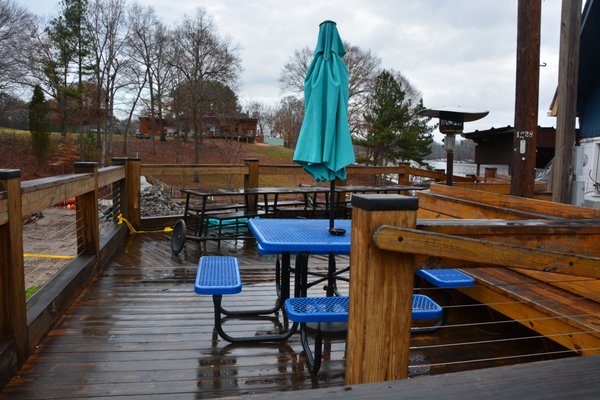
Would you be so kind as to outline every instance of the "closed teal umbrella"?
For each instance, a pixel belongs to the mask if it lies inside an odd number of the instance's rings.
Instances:
[[[348,70],[342,59],[346,51],[334,21],[325,21],[320,24],[319,37],[313,58],[307,72],[304,85],[305,113],[293,159],[305,169],[316,181],[330,181],[332,190],[330,205],[331,209],[331,219],[330,230],[333,229],[334,185],[335,177],[342,180],[346,179],[346,167],[355,161],[351,137],[348,122],[348,83],[349,75]]]

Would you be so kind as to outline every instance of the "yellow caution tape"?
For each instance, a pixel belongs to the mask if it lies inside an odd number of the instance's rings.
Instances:
[[[73,259],[76,257],[75,256],[55,255],[42,254],[32,253],[24,253],[23,256],[25,257],[40,258],[59,259]]]
[[[118,221],[117,223],[120,224],[125,223],[129,230],[130,234],[147,233],[167,232],[168,233],[173,231],[174,230],[170,227],[166,227],[161,230],[145,231],[139,231],[134,228],[129,221],[126,220],[122,215],[122,214],[117,215]]]

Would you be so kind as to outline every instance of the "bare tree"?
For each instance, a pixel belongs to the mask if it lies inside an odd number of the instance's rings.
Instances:
[[[405,99],[411,103],[413,109],[418,105],[422,98],[422,93],[410,82],[411,81],[398,71],[394,71],[392,68],[391,72],[394,77],[396,81],[400,83],[405,94]]]
[[[125,124],[123,135],[123,153],[127,156],[128,148],[128,141],[133,115],[136,109],[142,93],[147,84],[147,74],[140,64],[134,62],[130,62],[125,64],[124,75],[125,81],[124,88],[128,93],[128,97],[132,99],[127,110],[128,114]]]
[[[304,114],[304,101],[294,96],[289,96],[282,99],[274,114],[273,131],[278,135],[284,139],[284,147],[294,148],[297,142]]]
[[[158,23],[154,32],[155,37],[154,40],[155,45],[153,49],[154,55],[154,67],[152,70],[156,87],[156,102],[160,127],[160,141],[166,141],[166,133],[162,126],[164,110],[168,95],[173,90],[174,84],[174,76],[172,63],[170,61],[174,55],[171,37],[171,33],[162,23]]]
[[[102,147],[101,156],[101,164],[105,166],[107,157],[111,154],[112,150],[113,117],[115,97],[118,90],[122,87],[120,82],[123,68],[127,60],[123,57],[125,48],[125,39],[128,34],[125,11],[125,0],[92,0],[88,10],[90,23],[92,31],[92,42],[93,68],[95,76],[96,90],[95,102],[98,143]]]
[[[295,95],[299,95],[303,94],[304,88],[304,82],[311,60],[313,56],[313,52],[307,47],[295,51],[290,59],[284,66],[279,79],[280,87],[282,92]]]
[[[131,54],[135,61],[142,65],[145,69],[147,85],[149,92],[150,129],[152,133],[151,138],[151,153],[156,155],[156,146],[154,133],[155,129],[156,114],[155,107],[155,91],[154,78],[156,37],[155,33],[159,22],[152,7],[143,7],[135,3],[130,9],[129,18],[130,31],[129,44],[132,50]]]
[[[362,115],[365,109],[367,96],[372,92],[375,80],[381,69],[381,60],[368,50],[364,50],[345,41],[346,53],[343,58],[344,62],[348,68],[349,72],[349,120],[351,133],[360,134],[363,129]],[[282,91],[300,96],[304,90],[304,80],[314,52],[307,47],[296,51],[285,65],[281,73],[279,80]]]
[[[274,116],[275,111],[272,107],[260,102],[256,101],[252,101],[244,105],[244,112],[248,114],[250,118],[255,118],[257,121],[258,130],[261,136],[265,137],[267,134],[272,135]]]
[[[28,48],[31,41],[31,33],[35,26],[33,16],[11,0],[0,0],[0,93],[14,89],[18,84],[23,82],[27,74],[28,67],[27,63],[28,57],[23,57],[24,53],[23,50]]]
[[[202,104],[201,99],[204,83],[210,81],[218,82],[227,85],[236,81],[241,65],[237,47],[231,43],[229,39],[220,37],[213,22],[204,9],[199,8],[194,18],[186,16],[175,29],[173,41],[174,53],[173,66],[179,78],[179,83],[189,85],[190,102],[193,106],[191,111],[191,125],[195,142],[194,162],[199,164],[200,148],[202,144],[202,110],[195,106]]]

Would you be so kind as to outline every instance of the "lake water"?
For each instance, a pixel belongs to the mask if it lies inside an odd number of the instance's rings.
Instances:
[[[453,168],[453,174],[459,176],[475,175],[477,172],[477,164],[471,163],[455,162]],[[483,163],[480,167],[480,175],[483,175],[485,172],[485,168],[497,168],[497,173],[503,175],[508,175],[508,165],[483,165]],[[446,170],[446,160],[439,160],[437,161],[427,161],[427,163],[435,169],[439,169]]]

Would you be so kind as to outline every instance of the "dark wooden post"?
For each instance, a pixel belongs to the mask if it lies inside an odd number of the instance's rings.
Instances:
[[[94,181],[94,190],[76,197],[76,212],[77,240],[78,254],[95,255],[99,254],[99,229],[98,206],[98,180],[97,171],[98,163],[94,162],[76,162],[73,170],[77,173],[92,173]]]
[[[511,191],[512,195],[524,197],[533,197],[534,189],[536,154],[536,141],[538,117],[539,80],[541,0],[519,0],[518,5],[517,63],[516,72],[515,123],[515,130],[513,140],[513,145]]]
[[[451,186],[453,185],[453,173],[454,155],[454,151],[453,149],[451,150],[447,150],[446,175],[446,185]],[[446,136],[445,140],[449,140],[449,135],[446,135]]]
[[[259,182],[259,159],[245,159],[244,162],[248,168],[248,173],[244,177],[244,189],[253,189],[258,188]],[[254,211],[257,203],[257,195],[249,195],[247,199],[248,211]]]
[[[486,167],[484,171],[484,174],[485,180],[496,178],[497,170],[497,168],[490,168]]]
[[[7,192],[7,210],[8,222],[0,226],[0,337],[14,339],[17,352],[17,363],[21,365],[29,354],[27,317],[25,296],[23,248],[22,221],[21,176],[21,170],[0,170],[0,190]]]
[[[555,157],[553,162],[552,201],[566,203],[571,203],[571,197],[573,170],[572,165],[573,158],[572,153],[575,141],[579,57],[581,6],[581,0],[562,0],[559,64],[557,98],[557,122],[555,142]]]
[[[409,185],[410,183],[410,175],[408,172],[408,164],[403,164],[399,166],[400,171],[398,175],[398,184],[401,185]]]
[[[141,230],[141,160],[138,158],[128,158],[125,163],[126,167],[126,195],[125,202],[121,205],[127,210],[122,214],[127,215],[127,219],[136,230]]]
[[[113,191],[112,189],[113,197],[113,217],[116,222],[119,212],[125,219],[129,220],[128,211],[126,206],[127,202],[127,191],[126,178],[119,181],[114,183],[113,184]],[[117,166],[123,166],[124,170],[126,166],[127,157],[112,157],[112,165]]]
[[[353,210],[350,267],[350,302],[346,356],[346,384],[358,384],[407,378],[412,306],[414,264],[412,255],[380,250],[372,240],[372,234],[377,227],[383,224],[412,228],[416,227],[417,198],[398,195],[353,195],[352,200]]]

